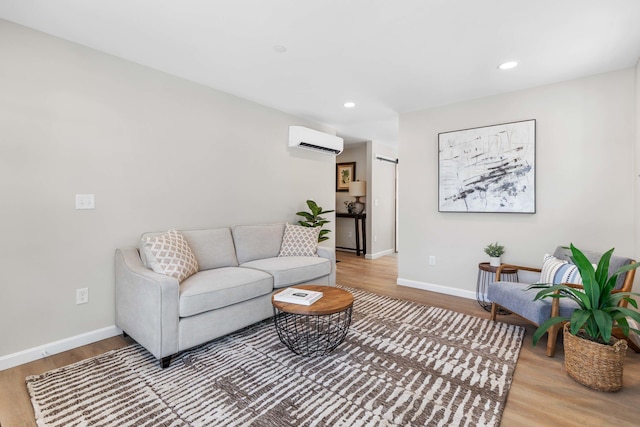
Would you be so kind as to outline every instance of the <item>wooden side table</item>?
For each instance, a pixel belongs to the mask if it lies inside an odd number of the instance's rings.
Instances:
[[[276,301],[271,297],[275,312],[274,321],[277,333],[282,343],[295,353],[302,356],[319,356],[332,352],[345,338],[350,324],[354,298],[351,293],[333,286],[313,285],[298,285],[293,288],[323,292],[323,296],[310,306]]]
[[[493,267],[487,262],[479,263],[479,268],[477,280],[476,295],[477,300],[480,306],[487,311],[490,312],[492,303],[491,301],[486,300],[486,292],[488,284],[494,281],[498,267]],[[501,273],[502,280],[507,281],[518,282],[517,269],[504,267]],[[497,314],[510,314],[510,312],[501,309]]]

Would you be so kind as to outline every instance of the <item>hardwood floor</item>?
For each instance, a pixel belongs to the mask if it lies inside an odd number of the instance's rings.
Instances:
[[[498,320],[520,325],[527,329],[503,416],[501,426],[640,426],[640,355],[629,350],[625,359],[623,389],[616,393],[597,392],[578,384],[565,373],[563,365],[563,347],[560,339],[554,359],[545,355],[545,340],[533,348],[532,337],[535,327],[514,316],[499,316]],[[396,285],[397,263],[395,257],[385,257],[373,261],[363,260],[350,253],[338,252],[337,282],[342,285],[363,289],[372,292],[440,307],[479,317],[489,318],[489,313],[480,307],[476,301]]]
[[[575,382],[566,375],[563,366],[563,351],[561,341],[554,359],[545,357],[545,345],[532,346],[531,337],[535,328],[512,316],[499,316],[500,320],[525,326],[526,333],[501,425],[506,427],[515,426],[640,426],[640,354],[628,351],[625,361],[624,386],[619,393],[605,393],[593,391]],[[338,251],[337,280],[339,284],[393,297],[445,308],[470,315],[486,318],[490,315],[473,300],[434,293],[397,285],[397,260],[393,255],[375,260],[367,260],[354,254]],[[26,376],[44,372],[130,344],[132,340],[118,336],[0,372],[0,423],[1,427],[24,426],[37,426],[24,380]]]

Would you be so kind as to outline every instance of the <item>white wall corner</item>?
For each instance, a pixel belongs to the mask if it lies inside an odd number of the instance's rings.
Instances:
[[[113,325],[107,327],[78,335],[18,352],[0,357],[0,371],[8,369],[46,357],[99,341],[105,339],[122,334],[122,330]]]
[[[420,289],[438,293],[460,297],[470,299],[476,299],[476,295],[475,291],[471,291],[448,287],[440,285],[399,278],[397,280],[397,285]]]
[[[372,260],[383,257],[384,256],[393,255],[395,251],[393,250],[395,249],[386,249],[388,250],[381,251],[374,254],[366,254],[365,257],[367,259]]]

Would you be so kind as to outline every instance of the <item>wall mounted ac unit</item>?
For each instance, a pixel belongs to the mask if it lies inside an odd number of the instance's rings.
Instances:
[[[328,154],[339,155],[343,150],[343,139],[339,137],[301,126],[289,126],[289,146],[304,149],[322,152]]]

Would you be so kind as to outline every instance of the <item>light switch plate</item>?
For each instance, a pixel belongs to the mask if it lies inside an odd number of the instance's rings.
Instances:
[[[88,209],[95,209],[95,199],[94,194],[76,194],[76,208],[77,210]]]

